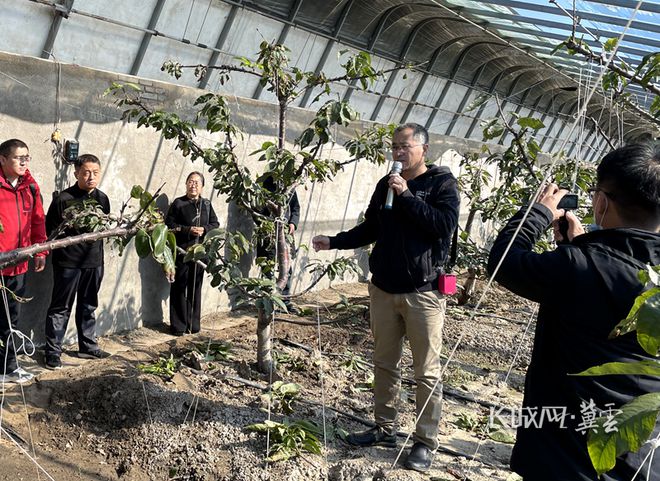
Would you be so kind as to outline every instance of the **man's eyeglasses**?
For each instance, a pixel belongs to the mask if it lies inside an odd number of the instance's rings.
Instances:
[[[32,159],[33,158],[29,155],[26,155],[22,156],[16,156],[12,158],[22,163],[27,163],[31,161]]]
[[[593,201],[596,192],[601,192],[608,197],[613,199],[615,197],[612,193],[605,191],[602,189],[598,187],[592,187],[594,188],[589,188],[587,191],[589,195],[591,201]]]
[[[390,151],[394,152],[400,150],[404,151],[408,151],[416,147],[425,144],[411,144],[413,145],[407,144],[403,144],[401,145],[392,145],[390,149]]]

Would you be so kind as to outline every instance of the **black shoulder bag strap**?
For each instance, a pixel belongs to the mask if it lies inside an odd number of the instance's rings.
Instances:
[[[457,258],[458,242],[458,233],[459,227],[457,225],[454,231],[451,242],[450,251],[448,259],[446,263],[446,272],[448,273],[452,271],[456,263]]]

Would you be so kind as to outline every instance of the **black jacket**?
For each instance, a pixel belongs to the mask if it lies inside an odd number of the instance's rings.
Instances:
[[[73,205],[88,201],[95,201],[106,215],[110,212],[110,203],[107,195],[98,189],[95,189],[90,193],[80,188],[75,184],[63,191],[52,201],[46,216],[46,229],[49,236],[55,231],[62,222],[64,210]],[[64,268],[95,268],[103,265],[103,241],[99,240],[92,243],[84,243],[53,250],[52,255],[53,266]],[[73,229],[66,229],[58,238],[69,237],[84,233]]]
[[[447,167],[430,166],[425,173],[407,182],[408,190],[395,197],[392,210],[383,209],[388,189],[388,175],[379,180],[366,212],[364,222],[347,231],[330,238],[330,248],[349,249],[364,246],[375,242],[369,261],[373,284],[388,293],[404,293],[428,291],[436,288],[436,280],[446,260],[453,233],[457,226],[460,201],[456,180]]]
[[[285,232],[288,232],[288,225],[292,223],[297,230],[300,217],[300,206],[297,193],[294,191],[287,205],[284,215],[286,220],[285,227]],[[276,249],[274,239],[270,238],[260,239],[257,245],[256,251],[257,257],[274,257]],[[266,208],[261,211],[261,214],[268,217],[270,214],[269,210]],[[258,226],[261,221],[261,218],[255,218],[255,222]],[[295,257],[295,246],[292,246],[293,254]]]
[[[608,362],[631,362],[643,359],[653,359],[637,344],[635,332],[609,340],[608,335],[619,322],[627,316],[635,298],[643,290],[636,274],[647,264],[660,265],[660,234],[634,229],[611,229],[596,231],[576,237],[572,243],[542,254],[532,253],[532,247],[552,221],[550,210],[536,203],[499,270],[496,280],[516,294],[540,303],[532,356],[526,379],[523,407],[567,406],[566,429],[558,429],[558,423],[546,423],[539,427],[519,428],[511,462],[512,469],[531,481],[570,481],[597,480],[596,474],[588,457],[586,436],[575,429],[586,421],[580,404],[592,400],[597,408],[607,410],[610,403],[616,408],[642,394],[660,391],[660,381],[657,377],[622,375],[590,377],[577,377],[568,375]],[[604,475],[601,480],[630,480],[648,450],[646,445],[636,454],[628,454],[619,459],[614,470]],[[499,235],[490,253],[489,272],[494,270],[522,217],[522,211],[515,215]],[[660,462],[654,464],[652,479],[660,479]],[[645,474],[636,479],[646,480]]]
[[[196,226],[204,227],[204,234],[208,233],[210,230],[219,226],[218,221],[210,200],[201,198],[197,200],[193,200],[184,195],[174,200],[169,207],[165,222],[168,228],[175,231],[177,246],[186,249],[195,243],[199,238],[190,234],[190,228]]]
[[[296,192],[294,191],[288,204],[286,213],[286,217],[288,221],[288,224],[293,224],[297,230],[299,222],[300,214],[300,206],[298,197]]]

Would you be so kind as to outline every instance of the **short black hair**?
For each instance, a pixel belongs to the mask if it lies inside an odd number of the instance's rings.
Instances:
[[[618,205],[622,217],[632,222],[648,220],[649,216],[660,220],[660,141],[627,145],[611,152],[603,158],[597,169],[597,178],[598,186],[603,188]]]
[[[400,125],[396,127],[393,133],[400,132],[407,129],[413,129],[413,137],[425,144],[429,144],[429,135],[427,129],[419,124],[415,123],[406,123]]]
[[[99,158],[92,154],[83,154],[78,157],[75,162],[75,168],[77,169],[81,167],[84,163],[94,163],[99,165],[100,167],[101,163],[99,159]]]
[[[186,179],[186,184],[194,174],[200,177],[202,185],[202,188],[205,184],[205,180],[203,174],[198,171],[193,171],[188,175]]]
[[[26,143],[18,139],[10,139],[5,141],[0,144],[0,155],[4,157],[8,157],[16,148],[28,148]]]

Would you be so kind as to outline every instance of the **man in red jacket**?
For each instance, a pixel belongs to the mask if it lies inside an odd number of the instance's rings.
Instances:
[[[39,187],[27,168],[31,159],[27,145],[19,139],[11,139],[0,144],[0,253],[46,241],[45,218]],[[29,268],[26,261],[17,265],[6,267],[0,271],[1,288],[0,301],[0,382],[27,382],[34,376],[18,367],[12,333],[16,328],[19,315],[20,304],[12,296],[23,296],[25,285],[25,274]],[[44,269],[47,252],[41,252],[34,257],[34,271],[39,272]]]

